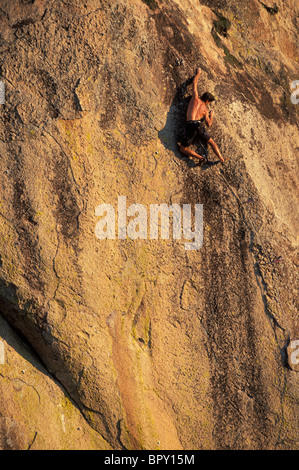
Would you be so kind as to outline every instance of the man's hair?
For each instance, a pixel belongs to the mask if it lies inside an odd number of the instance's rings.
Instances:
[[[215,97],[210,93],[209,92],[205,92],[201,97],[200,99],[204,102],[210,101],[211,102],[215,101]]]

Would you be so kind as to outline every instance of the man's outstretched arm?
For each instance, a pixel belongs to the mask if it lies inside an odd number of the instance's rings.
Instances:
[[[198,68],[197,67],[195,78],[194,76],[193,83],[193,98],[199,99],[198,98],[198,88],[197,90],[199,78],[201,74],[201,70]]]

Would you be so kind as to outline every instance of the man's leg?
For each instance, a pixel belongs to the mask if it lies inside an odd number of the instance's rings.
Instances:
[[[211,146],[215,154],[217,155],[221,162],[225,162],[224,158],[223,158],[217,145],[212,138],[210,138],[207,143]]]
[[[193,157],[197,158],[201,161],[205,161],[205,158],[201,156],[194,151],[188,148],[189,147],[183,147],[185,146],[181,145],[180,144],[179,149],[184,155]]]

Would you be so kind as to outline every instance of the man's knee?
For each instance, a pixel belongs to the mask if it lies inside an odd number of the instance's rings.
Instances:
[[[187,149],[187,147],[182,145],[181,143],[177,144],[179,145],[179,149],[181,152],[185,152]]]

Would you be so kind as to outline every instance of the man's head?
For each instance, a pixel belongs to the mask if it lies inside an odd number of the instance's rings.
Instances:
[[[200,99],[206,104],[210,104],[208,103],[215,101],[215,96],[208,92],[205,92],[201,97]]]

